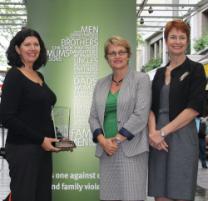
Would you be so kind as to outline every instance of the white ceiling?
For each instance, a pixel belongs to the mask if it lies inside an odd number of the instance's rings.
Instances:
[[[200,9],[203,5],[208,4],[208,0],[137,0],[136,15],[137,13],[137,31],[144,39],[156,32],[161,32],[163,28],[167,21],[169,21],[173,19],[186,19],[188,18]],[[149,12],[149,9],[153,11],[154,12]],[[143,24],[140,23],[143,21]]]
[[[16,28],[19,29],[26,24],[27,18],[27,14],[25,6],[24,0],[0,0],[0,29]]]

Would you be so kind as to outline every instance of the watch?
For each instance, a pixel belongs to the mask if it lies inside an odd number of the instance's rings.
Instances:
[[[160,132],[161,137],[165,138],[166,136],[166,132],[165,134],[164,130],[161,129]]]
[[[122,141],[121,141],[119,137],[117,137],[119,136],[115,137],[115,143],[118,145],[120,145]]]

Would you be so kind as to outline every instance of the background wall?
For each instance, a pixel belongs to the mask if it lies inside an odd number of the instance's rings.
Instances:
[[[94,157],[94,153],[95,147],[91,140],[91,134],[89,129],[88,120],[91,98],[94,86],[98,78],[102,77],[111,72],[104,58],[103,46],[106,39],[113,35],[120,35],[129,40],[131,44],[133,53],[130,65],[133,68],[137,67],[135,63],[136,51],[136,0],[52,0],[27,0],[28,20],[28,26],[35,29],[40,33],[46,44],[49,54],[49,61],[46,67],[42,71],[48,84],[56,93],[58,100],[56,105],[62,108],[63,116],[67,116],[68,109],[70,109],[70,137],[75,141],[78,146],[74,152],[65,152],[54,154],[53,195],[53,200],[80,200],[98,200],[99,192],[99,188],[98,159]],[[60,129],[63,134],[68,134],[68,125],[63,119],[63,125],[60,125]]]

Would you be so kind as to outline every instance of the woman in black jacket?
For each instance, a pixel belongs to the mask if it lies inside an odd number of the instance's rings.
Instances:
[[[149,196],[154,196],[156,201],[185,200],[194,200],[196,184],[198,164],[198,141],[195,121],[195,117],[202,114],[205,97],[205,91],[206,79],[204,70],[202,65],[187,58],[185,54],[189,41],[190,30],[188,25],[181,20],[175,20],[167,23],[164,34],[169,56],[169,62],[165,67],[158,69],[153,80],[152,87],[152,109],[149,116],[149,139],[151,147],[150,147],[149,170],[149,187],[148,192]]]

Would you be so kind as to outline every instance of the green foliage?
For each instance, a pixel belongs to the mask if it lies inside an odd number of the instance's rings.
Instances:
[[[150,59],[148,63],[144,66],[144,68],[146,72],[154,69],[158,67],[162,64],[162,59],[160,58],[153,58],[151,59]]]
[[[17,5],[11,3],[20,3],[24,1],[22,0],[5,0],[1,2],[4,2],[5,4],[0,4],[0,14],[1,12],[0,19],[0,24],[1,22],[0,31],[0,69],[4,69],[7,64],[5,53],[11,39],[16,33],[18,31],[21,29],[21,26],[24,26],[26,22],[26,10],[25,5],[21,5],[17,4]]]
[[[139,33],[137,33],[137,45],[140,46],[142,44],[144,44],[144,41],[141,34]]]
[[[205,49],[207,46],[208,48],[208,34],[205,35],[196,40],[194,44],[194,48],[197,52],[198,51]]]

